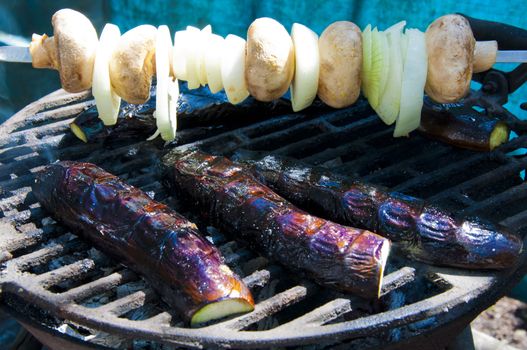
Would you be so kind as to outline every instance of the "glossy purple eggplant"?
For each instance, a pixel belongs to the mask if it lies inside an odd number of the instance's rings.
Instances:
[[[425,98],[423,106],[422,114],[419,131],[426,136],[460,148],[470,149],[476,151],[491,151],[509,140],[510,130],[506,123],[496,118],[490,117],[485,113],[479,112],[473,109],[471,105],[466,105],[461,103],[455,104],[438,104],[432,101],[428,98]]]
[[[310,166],[295,160],[271,155],[264,156],[260,159],[247,159],[256,156],[248,151],[234,157],[248,163],[257,178],[294,203],[303,208],[308,208],[318,214],[340,223],[370,230],[390,239],[400,247],[410,257],[426,263],[470,269],[505,269],[514,265],[522,249],[522,241],[504,227],[484,222],[478,219],[458,219],[448,212],[417,198],[391,191],[384,187],[366,183],[335,174],[324,168]]]
[[[225,265],[219,251],[199,233],[195,225],[166,206],[153,200],[140,190],[124,183],[117,177],[92,164],[65,161],[50,165],[38,174],[33,190],[40,203],[59,220],[93,244],[103,252],[121,262],[140,274],[156,289],[163,299],[192,324],[196,325],[236,313],[251,311],[254,305],[251,293],[240,278]]]
[[[169,188],[178,192],[199,210],[208,221],[236,239],[248,243],[257,251],[266,255],[293,270],[304,272],[320,284],[356,294],[366,298],[373,298],[379,295],[383,272],[390,249],[390,241],[369,231],[344,226],[310,215],[294,206],[255,179],[247,170],[225,158],[212,156],[198,151],[186,151],[172,150],[163,159],[164,177]]]
[[[178,130],[193,128],[203,128],[207,130],[221,127],[238,127],[277,115],[291,113],[291,103],[285,99],[278,99],[271,102],[262,102],[249,98],[236,106],[228,102],[225,92],[213,94],[205,87],[193,90],[188,90],[185,84],[181,84],[181,91],[178,101],[177,109],[178,121]],[[117,125],[106,127],[98,117],[96,105],[80,113],[70,125],[73,132],[78,138],[85,142],[90,143],[102,141],[109,146],[131,140],[144,140],[155,133],[157,128],[154,115],[156,100],[155,89],[152,89],[150,99],[144,104],[136,105],[123,102],[118,116]]]

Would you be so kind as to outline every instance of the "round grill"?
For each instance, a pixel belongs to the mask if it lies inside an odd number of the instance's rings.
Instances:
[[[254,312],[198,329],[187,328],[137,275],[101,254],[49,217],[30,192],[33,174],[45,165],[58,159],[80,160],[94,163],[166,203],[192,220],[199,222],[177,199],[168,195],[155,176],[156,162],[164,151],[158,144],[142,140],[112,149],[103,148],[101,144],[84,144],[72,135],[68,127],[76,113],[93,104],[88,93],[73,94],[58,91],[28,106],[1,126],[0,224],[1,300],[3,308],[20,319],[33,322],[53,332],[64,323],[93,336],[91,342],[102,344],[107,334],[135,348],[168,344],[199,348],[212,346],[249,348],[313,344],[318,348],[340,345],[344,348],[391,348],[419,342],[436,349],[452,340],[452,329],[459,331],[477,315],[509,290],[527,270],[527,253],[523,253],[516,268],[499,272],[474,272],[429,266],[408,260],[393,251],[379,300],[369,301],[323,288],[272,263],[240,244],[228,239],[229,235],[210,227],[202,229],[221,249],[229,266],[243,276],[258,302]],[[417,134],[407,139],[392,139],[392,129],[383,125],[363,101],[345,110],[318,110],[272,117],[251,116],[251,122],[231,122],[211,128],[193,127],[179,132],[178,145],[193,143],[210,152],[229,154],[238,149],[262,150],[298,158],[312,164],[329,166],[337,172],[357,175],[365,180],[425,199],[464,215],[476,215],[498,222],[523,235],[527,229],[527,187],[520,176],[527,164],[527,158],[510,153],[524,147],[527,137],[522,136],[490,153],[477,153],[453,148],[424,138]]]

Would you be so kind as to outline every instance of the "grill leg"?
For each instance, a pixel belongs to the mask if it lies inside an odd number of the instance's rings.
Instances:
[[[470,324],[468,326],[464,328],[462,332],[454,339],[453,343],[448,346],[447,346],[446,350],[476,350],[475,348],[473,336]]]

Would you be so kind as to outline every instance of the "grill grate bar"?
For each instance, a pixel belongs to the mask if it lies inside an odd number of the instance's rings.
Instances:
[[[307,138],[305,138],[294,143],[290,143],[280,148],[274,149],[272,153],[283,155],[301,155],[301,151],[305,151],[306,147],[312,148],[315,145],[326,144],[332,140],[336,139],[345,139],[352,132],[354,127],[361,126],[373,125],[376,120],[372,117],[356,121],[343,127],[340,129],[327,132],[321,135],[317,135]],[[360,145],[363,148],[367,148],[366,144],[363,140],[386,134],[390,130],[382,130],[371,134],[359,142],[355,141],[355,143]],[[323,123],[319,123],[315,120],[312,124],[322,130],[323,130]],[[251,147],[255,147],[252,144]]]
[[[265,285],[270,281],[271,277],[271,272],[266,269],[262,269],[264,270],[259,270],[254,272],[248,276],[244,278],[243,277],[243,281],[247,286],[248,288],[261,287]]]
[[[288,329],[309,326],[317,326],[322,325],[336,319],[341,316],[353,310],[349,299],[337,298],[289,322],[279,326],[275,329]]]
[[[96,280],[71,289],[60,294],[64,299],[73,302],[79,302],[87,299],[93,296],[109,291],[118,286],[137,279],[137,275],[129,270],[126,269],[121,271],[113,273],[109,275]]]
[[[525,222],[527,222],[527,209],[516,214],[501,221],[500,224],[506,227],[507,227],[513,231],[517,232],[521,229],[519,228],[525,227]]]
[[[88,248],[86,244],[78,239],[74,239],[64,243],[56,243],[22,256],[9,261],[6,265],[8,267],[12,266],[20,271],[24,271],[31,268],[48,262],[52,259],[64,254],[66,254],[74,250],[80,250]],[[17,249],[12,249],[13,251]]]
[[[402,268],[385,276],[384,276],[381,290],[380,295],[383,296],[389,293],[394,290],[399,288],[415,280],[415,272],[416,274],[415,268],[406,266]]]
[[[443,147],[439,146],[430,150],[428,149],[417,149],[415,154],[411,157],[387,166],[385,168],[374,171],[370,174],[363,176],[363,180],[375,183],[379,178],[388,176],[386,174],[392,174],[397,172],[403,169],[413,169],[416,167],[414,165],[421,161],[426,160],[430,158],[437,158],[446,154],[451,150],[447,147]],[[416,174],[417,176],[422,174]]]
[[[462,214],[467,215],[474,214],[475,212],[479,212],[493,208],[497,208],[505,206],[515,201],[520,200],[527,198],[527,184],[525,182],[521,184],[510,188],[506,190],[501,193],[488,198],[462,211]]]
[[[174,318],[173,317],[169,312],[165,311],[154,316],[144,320],[140,320],[148,324],[152,324],[168,326],[172,320]]]
[[[89,272],[96,268],[95,262],[92,259],[86,258],[75,262],[36,276],[35,279],[46,289],[54,285],[56,285],[67,280],[76,280],[81,279]]]
[[[150,288],[146,288],[146,289],[132,293],[116,300],[110,302],[95,309],[102,314],[110,313],[116,316],[121,316],[126,313],[130,311],[138,308],[142,306],[146,303],[157,299],[156,294]]]
[[[490,153],[475,153],[472,155],[452,163],[445,167],[430,172],[423,176],[406,181],[394,187],[393,190],[403,192],[409,188],[416,187],[430,186],[435,181],[442,178],[447,178],[460,169],[468,169],[475,164],[486,159],[492,159],[493,155],[498,154],[501,152],[507,152],[522,146],[527,142],[527,136],[522,136],[512,140]],[[445,190],[440,192],[445,192],[450,189]]]
[[[477,190],[483,186],[487,186],[492,184],[499,180],[502,180],[508,176],[518,175],[520,171],[527,167],[527,157],[523,157],[522,159],[515,162],[505,164],[490,171],[459,184],[449,189],[449,191],[444,191],[431,197],[429,200],[438,201],[449,195],[451,191],[460,192],[465,192]]]
[[[241,330],[287,307],[307,297],[309,293],[313,290],[314,285],[308,282],[304,284],[293,287],[283,292],[277,294],[255,305],[255,308],[253,312],[240,316],[226,322],[220,324],[221,328],[228,328],[234,330]]]

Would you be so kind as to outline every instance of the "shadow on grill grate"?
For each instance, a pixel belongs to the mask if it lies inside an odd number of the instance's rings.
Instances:
[[[380,300],[370,301],[325,289],[283,269],[240,244],[232,241],[212,227],[206,227],[175,198],[168,195],[155,176],[156,164],[162,151],[156,144],[142,141],[109,149],[97,145],[83,144],[69,135],[70,114],[91,104],[68,99],[68,106],[31,114],[18,128],[1,140],[0,164],[5,169],[0,178],[0,215],[11,227],[0,248],[4,284],[1,301],[20,314],[25,314],[50,328],[65,323],[76,326],[82,334],[98,334],[98,343],[104,342],[104,331],[128,340],[127,345],[143,349],[161,342],[193,347],[214,345],[260,347],[316,343],[320,349],[350,338],[343,348],[375,348],[389,341],[396,342],[445,324],[468,313],[477,313],[488,305],[510,282],[513,271],[496,274],[437,268],[410,261],[396,254],[388,264]],[[215,126],[212,130],[198,127],[181,130],[176,145],[198,145],[206,151],[228,155],[239,149],[266,151],[298,158],[315,165],[324,165],[342,174],[358,175],[369,181],[436,202],[463,214],[482,215],[521,231],[527,228],[527,190],[518,174],[527,167],[526,159],[509,157],[505,153],[523,146],[526,138],[520,137],[489,155],[456,149],[415,135],[408,139],[392,139],[392,130],[381,123],[363,100],[352,108],[344,110],[317,109],[305,114],[291,114],[264,119],[256,117],[236,129],[236,123]],[[257,302],[256,311],[198,330],[188,329],[138,276],[110,260],[72,235],[48,216],[30,192],[33,173],[44,165],[58,159],[69,159],[93,162],[169,205],[196,223],[221,250],[229,266],[241,275],[253,292]],[[56,96],[49,109],[61,105],[61,99]]]

